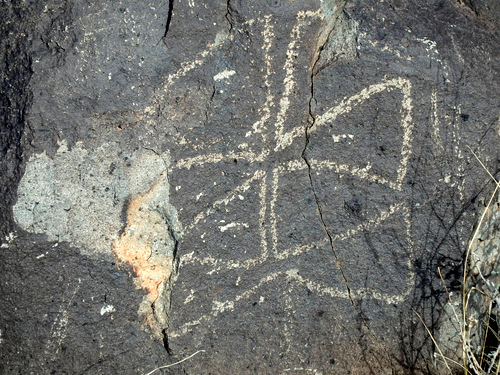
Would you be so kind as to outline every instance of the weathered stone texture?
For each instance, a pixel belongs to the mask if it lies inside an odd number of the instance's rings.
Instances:
[[[43,1],[4,1],[0,6],[7,21],[1,25],[2,79],[2,113],[0,177],[0,287],[0,373],[30,373],[141,374],[199,351],[204,351],[163,373],[315,373],[320,374],[433,373],[432,343],[412,310],[418,311],[435,331],[446,300],[437,272],[439,266],[450,289],[459,287],[463,256],[483,199],[491,192],[491,181],[474,157],[474,151],[495,177],[499,170],[499,13],[494,1],[429,0],[420,2],[319,0],[197,1]]]

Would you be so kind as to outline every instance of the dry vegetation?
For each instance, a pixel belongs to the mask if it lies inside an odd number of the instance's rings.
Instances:
[[[500,339],[499,335],[500,317],[500,275],[496,274],[500,270],[498,259],[500,238],[492,238],[488,240],[490,250],[488,254],[477,252],[485,240],[484,234],[498,233],[494,230],[484,230],[485,221],[491,227],[491,217],[496,214],[493,221],[498,228],[500,216],[500,201],[495,201],[500,184],[489,171],[488,173],[496,186],[482,214],[473,236],[468,245],[465,256],[461,295],[456,296],[447,289],[440,270],[438,270],[448,297],[447,311],[451,313],[452,325],[459,331],[455,333],[458,340],[454,343],[461,348],[455,353],[449,354],[449,346],[445,349],[442,341],[436,340],[429,329],[425,326],[436,348],[435,354],[438,371],[451,374],[480,375],[498,375],[500,371]],[[417,314],[421,321],[425,325],[421,316]],[[485,170],[485,166],[479,161]]]

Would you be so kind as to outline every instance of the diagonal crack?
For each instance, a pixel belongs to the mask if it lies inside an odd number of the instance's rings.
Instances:
[[[214,85],[212,85],[212,90],[208,105],[207,106],[205,110],[205,117],[204,125],[205,127],[208,122],[209,116],[211,112],[214,98],[216,93],[216,86]]]
[[[332,251],[338,268],[343,278],[350,302],[354,309],[358,312],[353,299],[350,286],[342,266],[341,261],[333,244],[333,238],[328,228],[324,219],[323,212],[312,178],[312,167],[306,155],[306,151],[310,142],[310,132],[315,124],[315,117],[312,109],[314,98],[314,80],[316,73],[316,66],[319,60],[321,52],[327,42],[328,38],[325,38],[323,43],[318,49],[318,53],[315,55],[310,74],[310,95],[308,105],[309,118],[308,123],[305,128],[305,144],[301,156],[308,168],[308,176],[312,193],[314,197],[319,217],[329,241],[330,246]],[[330,35],[331,31],[330,29],[328,36]]]
[[[301,157],[307,165],[308,171],[308,176],[311,190],[313,194],[321,223],[328,238],[328,241],[338,268],[342,276],[349,300],[353,309],[360,320],[362,326],[366,328],[369,335],[377,341],[378,339],[374,332],[370,328],[367,323],[362,312],[355,303],[348,280],[344,271],[341,261],[333,244],[333,238],[324,219],[323,212],[312,178],[312,167],[306,155],[306,151],[310,142],[310,132],[315,124],[315,117],[312,108],[314,97],[314,88],[315,66],[319,59],[319,53],[315,59],[313,66],[312,66],[310,78],[311,82],[310,96],[308,106],[309,116],[308,123],[305,128],[305,144],[301,154]]]
[[[310,185],[316,204],[320,220],[323,226],[325,232],[328,238],[330,246],[334,256],[337,266],[340,271],[344,281],[347,291],[349,299],[354,308],[355,304],[351,294],[351,290],[347,278],[345,274],[340,260],[333,244],[333,238],[327,226],[323,216],[323,211],[315,188],[313,182],[311,173],[312,169],[311,165],[306,155],[306,150],[309,144],[310,140],[310,129],[314,126],[315,120],[311,110],[312,102],[314,98],[313,89],[313,75],[311,75],[311,94],[309,102],[309,122],[305,129],[305,134],[306,140],[304,148],[302,152],[301,156],[308,168],[308,174]]]
[[[316,121],[313,111],[313,104],[315,100],[314,81],[315,77],[318,73],[317,65],[320,60],[320,56],[326,45],[334,27],[331,20],[327,25],[326,33],[327,37],[320,36],[319,44],[313,59],[313,63],[310,72],[310,90],[308,106],[308,122],[305,127],[305,144],[301,154],[301,157],[307,165],[308,171],[308,176],[311,190],[313,194],[321,223],[325,232],[337,266],[342,276],[349,300],[353,309],[359,318],[361,325],[375,341],[379,341],[375,333],[370,328],[361,310],[356,306],[350,286],[342,265],[342,263],[333,244],[333,237],[325,221],[321,204],[312,179],[312,167],[310,162],[307,157],[306,152],[310,142],[311,130],[314,126]],[[334,19],[339,15],[345,6],[346,1],[339,0],[340,8],[333,16]]]
[[[167,300],[165,312],[167,319],[166,323],[166,327],[161,331],[163,346],[169,355],[172,355],[172,351],[169,343],[168,328],[170,324],[170,313],[172,309],[172,300],[171,295],[173,288],[174,284],[177,279],[179,272],[180,257],[178,255],[178,251],[180,240],[180,236],[175,229],[175,225],[173,222],[173,218],[168,215],[165,215],[166,225],[167,223],[167,229],[172,240],[174,244],[172,254],[172,267],[171,274],[166,283],[165,288],[167,291]],[[167,167],[164,172],[167,176],[167,180],[170,184],[170,178]]]
[[[234,25],[233,26],[232,15],[232,11],[231,0],[226,0],[226,12],[225,17],[229,25],[229,31],[230,33],[233,29]]]
[[[169,0],[169,6],[168,10],[166,23],[165,30],[163,37],[164,38],[166,37],[168,33],[170,28],[170,24],[172,19],[173,13],[174,0]]]

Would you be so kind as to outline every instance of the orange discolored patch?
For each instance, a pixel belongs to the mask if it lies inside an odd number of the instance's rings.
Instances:
[[[168,281],[171,275],[173,260],[172,256],[173,240],[170,235],[162,204],[166,200],[164,196],[165,190],[163,183],[165,179],[161,178],[145,195],[138,197],[131,201],[127,210],[127,223],[124,232],[113,244],[113,250],[119,260],[128,264],[132,267],[137,277],[135,281],[137,285],[148,291],[148,299],[151,306],[156,301],[163,288],[162,284]]]

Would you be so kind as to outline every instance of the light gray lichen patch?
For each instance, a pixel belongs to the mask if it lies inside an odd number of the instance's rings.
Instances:
[[[111,142],[105,143],[92,150],[88,150],[79,142],[70,151],[63,141],[52,158],[45,153],[33,155],[29,160],[18,188],[18,200],[13,208],[14,218],[21,227],[29,232],[46,234],[51,241],[67,241],[80,248],[83,253],[111,253],[113,240],[117,239],[125,223],[124,211],[128,200],[147,192],[166,168],[167,154],[159,155],[149,150],[141,149],[131,152],[123,152],[116,143]],[[163,198],[168,202],[168,196]]]

